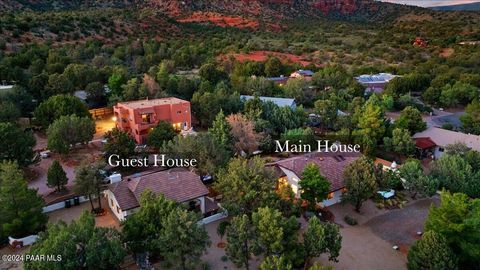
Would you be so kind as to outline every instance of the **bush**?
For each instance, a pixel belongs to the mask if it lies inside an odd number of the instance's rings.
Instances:
[[[354,226],[358,224],[357,220],[354,218],[348,215],[345,215],[344,220],[348,225]]]
[[[449,130],[453,130],[454,127],[453,124],[452,124],[448,122],[442,125],[443,130],[444,129]]]

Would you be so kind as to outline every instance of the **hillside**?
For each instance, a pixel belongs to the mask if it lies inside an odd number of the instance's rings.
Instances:
[[[480,2],[476,2],[474,3],[463,4],[455,5],[441,6],[435,7],[430,8],[434,10],[445,11],[480,11]]]

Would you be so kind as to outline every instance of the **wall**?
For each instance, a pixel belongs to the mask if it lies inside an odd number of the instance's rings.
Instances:
[[[66,202],[62,201],[60,202],[43,207],[42,213],[48,213],[54,211],[65,208],[65,203]],[[84,197],[83,196],[79,197],[80,201],[79,199],[80,203],[82,203],[88,201],[88,197]],[[73,205],[72,203],[72,207],[76,207]],[[73,199],[72,200],[73,202]]]
[[[334,192],[334,194],[333,198],[326,200],[323,201],[322,204],[325,207],[327,207],[340,202],[341,200],[342,194],[342,190],[338,190]]]
[[[112,212],[117,218],[119,221],[123,221],[127,215],[127,211],[124,211],[120,208],[116,199],[112,192],[110,190],[106,190],[104,193],[108,203],[108,205]],[[117,206],[118,208],[120,212],[117,211]],[[113,200],[113,204],[112,206],[112,202]]]

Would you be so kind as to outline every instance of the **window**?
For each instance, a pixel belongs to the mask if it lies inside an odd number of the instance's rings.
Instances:
[[[113,199],[110,199],[112,207],[113,205],[114,207]]]
[[[444,152],[444,148],[440,147],[439,146],[439,150],[438,148],[439,152]]]
[[[120,213],[120,210],[118,206],[116,207],[117,213]]]
[[[151,123],[151,114],[143,114],[141,115],[142,119],[142,123]]]
[[[327,199],[333,199],[334,195],[334,193],[332,192],[328,194]]]
[[[177,111],[177,114],[181,114],[182,113],[181,109],[180,111]]]

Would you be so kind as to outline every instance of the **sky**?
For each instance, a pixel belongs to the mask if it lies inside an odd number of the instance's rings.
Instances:
[[[440,6],[451,5],[462,4],[476,2],[480,2],[480,0],[381,0],[379,1],[388,2],[412,5],[424,7]]]

